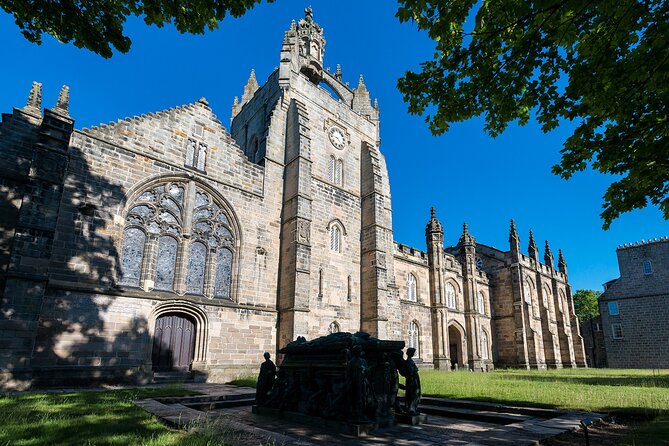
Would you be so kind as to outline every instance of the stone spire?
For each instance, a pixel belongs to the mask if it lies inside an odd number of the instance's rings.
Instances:
[[[509,238],[509,242],[512,248],[517,244],[520,242],[518,233],[515,224],[514,219],[511,219],[510,222]]]
[[[41,115],[42,93],[42,84],[38,82],[33,82],[31,88],[26,106],[22,109],[27,112],[34,114]]]
[[[256,70],[252,69],[249,77],[245,86],[244,85],[244,90],[241,101],[242,106],[248,102],[253,96],[257,90],[258,90],[259,86],[256,79],[255,71]]]
[[[529,231],[529,236],[528,253],[531,258],[538,262],[538,251],[534,238],[532,230]]]
[[[61,89],[58,97],[56,106],[54,107],[53,111],[65,116],[69,117],[69,86],[63,85]]]
[[[544,263],[552,269],[554,268],[554,260],[553,255],[550,248],[548,240],[547,241],[546,239],[545,244]]]
[[[429,237],[429,234],[437,233],[443,235],[443,226],[436,217],[436,211],[434,207],[432,207],[430,213],[431,211],[431,217],[426,226],[426,237]]]
[[[558,252],[558,267],[559,271],[566,275],[567,273],[567,265],[565,260],[561,249],[559,249]]]
[[[466,246],[467,245],[474,245],[475,243],[475,239],[468,231],[468,226],[467,222],[463,222],[463,231],[458,243],[458,245]]]

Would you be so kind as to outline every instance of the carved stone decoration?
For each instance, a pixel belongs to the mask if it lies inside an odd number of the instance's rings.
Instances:
[[[296,241],[299,243],[305,244],[309,244],[310,236],[310,223],[305,220],[300,220],[297,222]]]

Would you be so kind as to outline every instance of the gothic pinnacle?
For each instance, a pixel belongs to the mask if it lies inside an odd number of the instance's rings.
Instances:
[[[430,219],[426,226],[426,235],[434,233],[439,233],[443,234],[443,226],[439,221],[436,216],[436,211],[435,207],[431,207],[430,214]]]
[[[334,74],[335,79],[339,80],[340,82],[342,79],[342,74],[341,65],[339,64],[337,64],[336,69],[335,76]]]
[[[69,88],[67,85],[63,85],[60,91],[55,108],[58,111],[62,113],[67,116],[69,116]]]
[[[529,233],[528,252],[529,256],[536,260],[538,259],[538,252],[537,248],[532,230],[530,229]]]
[[[566,274],[566,270],[567,266],[566,262],[563,256],[563,252],[560,248],[558,251],[558,267],[559,271],[565,274]]]
[[[475,241],[474,237],[469,234],[468,230],[468,226],[467,222],[463,222],[463,230],[462,234],[458,243],[458,245],[472,245],[476,242]]]
[[[553,255],[550,248],[548,240],[546,240],[545,243],[545,247],[544,260],[545,264],[551,267],[552,268],[554,268],[553,259]]]
[[[42,84],[38,82],[33,82],[31,88],[27,102],[26,107],[25,105],[24,110],[34,112],[38,114],[42,113],[41,112],[42,94]]]
[[[509,242],[511,243],[520,241],[519,240],[519,238],[517,230],[515,224],[514,219],[510,219],[510,223]]]

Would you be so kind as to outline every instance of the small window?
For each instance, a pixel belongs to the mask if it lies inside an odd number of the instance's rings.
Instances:
[[[602,332],[600,323],[595,323],[595,327],[594,331],[598,332]]]
[[[329,325],[327,333],[329,334],[338,333],[340,332],[340,328],[339,324],[335,321],[336,322],[333,322]]]
[[[614,339],[621,339],[623,338],[623,334],[622,327],[620,323],[615,323],[613,324],[612,325],[612,334]]]
[[[343,186],[343,162],[341,159],[337,159],[335,164],[335,168],[334,183],[338,186]]]
[[[408,336],[409,340],[408,344],[408,348],[415,348],[415,353],[414,358],[420,358],[420,351],[419,346],[420,342],[419,337],[420,336],[419,329],[417,322],[413,321],[409,323]]]
[[[489,358],[488,336],[487,336],[486,332],[482,330],[481,333],[480,345],[481,349],[481,356],[483,360],[488,360]]]
[[[207,148],[206,144],[197,141],[193,139],[188,139],[186,154],[185,165],[187,167],[192,167],[202,171],[206,170],[205,169]]]
[[[619,310],[618,303],[616,302],[610,302],[608,303],[609,315],[614,316],[619,315]]]
[[[483,292],[479,292],[478,297],[478,312],[483,315],[485,315],[485,295]]]
[[[407,299],[410,301],[416,302],[417,300],[416,285],[416,277],[412,274],[410,272],[407,276]]]
[[[330,228],[330,247],[331,251],[341,252],[341,231],[339,227],[334,223]]]
[[[648,276],[653,274],[652,265],[650,261],[647,260],[643,262],[643,271],[644,275]]]

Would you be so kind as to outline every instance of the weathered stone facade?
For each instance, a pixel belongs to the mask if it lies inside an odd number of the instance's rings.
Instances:
[[[651,241],[618,246],[617,253],[620,272],[620,278],[605,283],[605,290],[599,300],[600,313],[608,366],[614,368],[669,368],[669,326],[666,322],[669,318],[669,238],[665,237]]]
[[[263,351],[275,352],[300,335],[310,339],[335,331],[365,331],[381,339],[404,340],[417,347],[422,364],[441,368],[553,367],[585,365],[564,260],[556,271],[549,250],[544,265],[538,261],[535,246],[529,257],[521,254],[513,226],[510,251],[504,252],[480,244],[465,230],[456,247],[444,249],[441,225],[433,214],[426,229],[427,253],[393,243],[390,186],[384,158],[379,149],[379,111],[360,76],[356,89],[343,82],[340,69],[333,73],[323,69],[325,37],[309,13],[285,33],[278,67],[261,87],[252,72],[240,101],[235,97],[229,133],[202,98],[195,103],[81,130],[74,129],[74,118],[69,115],[69,90],[64,86],[55,108],[41,110],[41,84],[34,83],[27,105],[2,116],[0,131],[2,211],[0,217],[1,364],[4,387],[19,387],[42,382],[88,380],[148,380],[154,370],[184,369],[212,382],[255,371]]]

